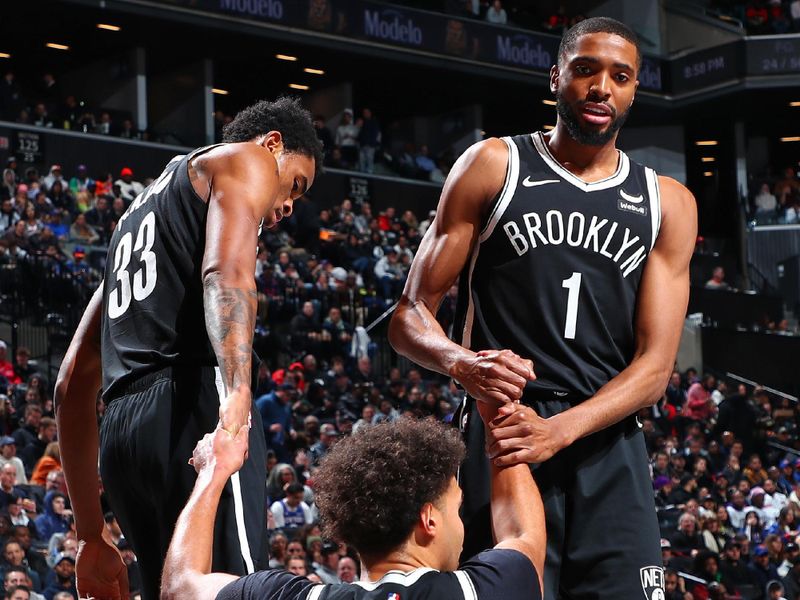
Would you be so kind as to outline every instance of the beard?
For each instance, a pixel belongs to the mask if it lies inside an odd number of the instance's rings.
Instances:
[[[610,141],[624,124],[630,112],[630,107],[619,116],[615,109],[609,106],[611,113],[611,120],[605,130],[585,129],[579,114],[567,102],[559,90],[556,95],[557,103],[557,113],[564,123],[571,137],[580,144],[591,146],[604,146]]]

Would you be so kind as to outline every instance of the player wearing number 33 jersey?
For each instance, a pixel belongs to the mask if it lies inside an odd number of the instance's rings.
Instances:
[[[255,262],[261,224],[271,225],[291,213],[293,202],[311,186],[322,153],[309,116],[296,99],[284,98],[274,102],[260,102],[240,112],[224,131],[223,143],[173,158],[157,179],[132,202],[118,222],[109,244],[104,283],[87,311],[62,368],[63,405],[90,402],[95,373],[77,371],[75,364],[93,359],[88,331],[98,328],[102,363],[102,392],[107,408],[97,442],[68,418],[59,429],[79,536],[96,540],[97,533],[86,528],[97,505],[98,491],[91,492],[77,466],[84,457],[99,454],[100,472],[113,511],[139,559],[145,600],[158,599],[161,571],[174,524],[193,487],[196,475],[188,462],[197,441],[218,426],[234,435],[250,421],[248,459],[226,484],[215,520],[214,568],[237,574],[251,573],[267,564],[265,499],[266,445],[258,411],[252,410],[252,342],[256,315]],[[107,597],[102,577],[109,565],[88,551],[77,562],[80,595]],[[96,484],[97,459],[90,467]],[[80,377],[93,378],[80,389]]]

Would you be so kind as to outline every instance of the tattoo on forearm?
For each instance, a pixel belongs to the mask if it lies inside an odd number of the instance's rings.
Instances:
[[[226,389],[230,390],[241,384],[250,385],[250,375],[252,343],[255,325],[257,294],[255,289],[234,288],[225,286],[217,279],[213,279],[205,285],[204,298],[206,313],[206,325],[209,338],[218,360],[220,369]]]

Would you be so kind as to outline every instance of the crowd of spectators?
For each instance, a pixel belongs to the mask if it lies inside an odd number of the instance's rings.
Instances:
[[[435,213],[420,221],[412,211],[374,210],[370,204],[346,199],[331,208],[318,208],[311,199],[296,201],[294,214],[260,237],[256,273],[260,309],[254,347],[264,360],[256,370],[254,396],[269,444],[268,510],[272,564],[327,582],[358,578],[358,560],[352,550],[323,540],[315,520],[314,469],[337,440],[363,426],[411,415],[449,421],[463,394],[446,379],[407,364],[402,369],[378,358],[386,342],[371,340],[366,328],[396,301],[417,248]],[[798,551],[800,469],[796,405],[757,388],[733,388],[691,371],[673,374],[662,401],[639,415],[652,461],[653,491],[662,530],[668,599],[743,598],[799,598],[800,562]],[[19,346],[11,359],[4,342],[0,352],[0,460],[0,535],[5,542],[0,565],[8,587],[20,584],[61,600],[74,593],[74,536],[60,468],[48,374],[37,369],[27,349]],[[125,167],[117,180],[92,181],[85,169],[66,175],[55,164],[44,178],[30,169],[21,175],[12,159],[2,180],[0,259],[8,268],[27,260],[44,260],[74,275],[80,257],[73,252],[73,260],[55,258],[63,244],[103,243],[114,229],[116,204],[122,211],[142,189]],[[136,562],[110,513],[106,524],[123,551],[135,589]],[[448,332],[454,319],[456,290],[451,289],[436,317]],[[99,273],[85,277],[88,291]],[[95,216],[109,210],[107,221]],[[100,401],[98,419],[105,409]]]
[[[15,265],[18,261],[35,263],[50,275],[64,275],[92,287],[96,286],[101,277],[102,262],[91,264],[87,249],[106,244],[119,219],[130,203],[150,180],[141,183],[135,180],[133,171],[127,167],[122,168],[117,179],[109,172],[95,179],[90,177],[86,165],[80,165],[72,176],[63,172],[60,165],[52,165],[44,177],[33,166],[21,171],[16,157],[8,157],[0,186],[0,264]]]
[[[743,23],[749,35],[783,34],[795,32],[800,32],[800,0],[750,0],[746,2],[739,0],[714,0],[709,4],[723,15],[732,17]]]
[[[662,533],[662,552],[667,573],[667,599],[695,600],[707,598],[788,599],[800,598],[800,554],[798,547],[800,528],[800,466],[797,424],[798,408],[794,401],[743,385],[731,386],[709,374],[701,377],[692,368],[683,373],[673,372],[663,399],[653,408],[639,414],[650,456],[654,491]]]
[[[72,94],[64,93],[53,72],[45,72],[38,81],[31,84],[19,82],[13,70],[6,70],[0,83],[0,119],[20,124],[90,133],[124,138],[145,140],[150,139],[148,132],[138,131],[130,115],[88,106],[85,101]]]
[[[793,167],[787,167],[780,178],[771,183],[767,181],[762,182],[752,200],[751,213],[752,220],[758,225],[779,224],[796,224],[800,222],[800,179]]]

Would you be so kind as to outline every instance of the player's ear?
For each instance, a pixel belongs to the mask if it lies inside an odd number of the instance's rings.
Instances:
[[[278,131],[271,131],[262,139],[261,145],[272,152],[283,151],[283,145],[282,134]]]
[[[557,63],[551,67],[550,73],[550,77],[549,86],[551,93],[555,95],[557,91],[558,87],[559,73],[559,68]]]
[[[428,537],[434,537],[437,531],[438,521],[435,508],[432,503],[427,503],[422,506],[419,515],[419,522],[421,530]]]

